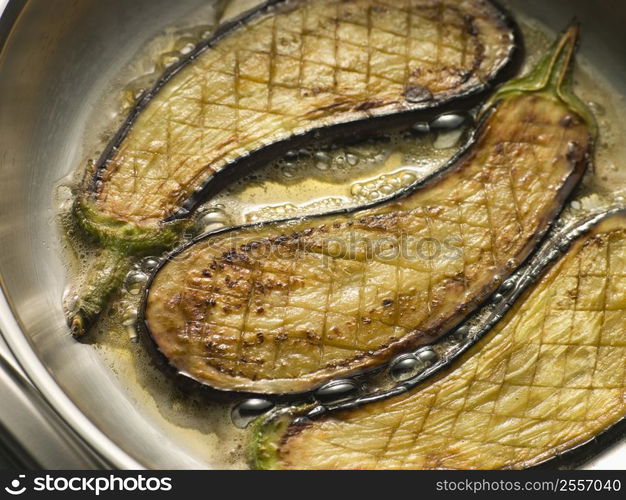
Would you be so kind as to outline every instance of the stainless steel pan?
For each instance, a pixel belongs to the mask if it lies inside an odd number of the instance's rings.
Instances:
[[[159,401],[156,395],[141,396],[142,385],[124,381],[124,376],[117,377],[95,346],[78,343],[69,336],[60,304],[66,281],[54,201],[57,183],[84,163],[114,119],[112,113],[134,57],[147,43],[169,27],[192,25],[209,12],[215,2],[202,0],[10,0],[0,21],[0,283],[0,329],[13,355],[40,395],[17,372],[5,365],[4,390],[33,396],[22,400],[23,415],[46,415],[53,428],[41,430],[41,437],[55,447],[54,435],[74,444],[64,452],[75,457],[70,466],[103,467],[194,468],[224,465],[211,454],[211,439],[198,439],[202,432],[168,417],[167,398]],[[584,23],[583,55],[608,78],[620,94],[626,94],[626,3],[621,0],[512,0],[510,4],[558,31],[574,15]],[[587,467],[622,467],[626,460],[626,442],[603,454]]]

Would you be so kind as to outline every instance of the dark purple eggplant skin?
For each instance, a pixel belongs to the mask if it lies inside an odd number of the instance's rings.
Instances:
[[[287,140],[274,143],[251,152],[247,155],[240,158],[214,175],[185,202],[178,211],[163,222],[169,222],[189,217],[199,205],[241,176],[242,172],[246,172],[259,167],[293,149],[310,142],[361,138],[379,134],[381,129],[407,127],[418,121],[427,121],[447,112],[469,109],[481,103],[497,85],[509,79],[517,73],[524,58],[525,48],[522,33],[512,14],[497,1],[489,0],[500,12],[502,25],[513,34],[514,41],[512,50],[506,63],[499,69],[497,78],[492,81],[469,88],[465,92],[450,98],[430,103],[425,102],[423,107],[384,116],[378,116],[343,124],[332,125],[294,136]],[[198,44],[195,49],[170,68],[158,81],[153,88],[143,93],[125,121],[104,150],[95,165],[95,172],[85,187],[87,193],[96,192],[98,182],[102,180],[109,160],[128,134],[139,115],[166,84],[183,68],[226,36],[256,17],[266,14],[276,7],[289,2],[289,0],[268,0],[259,6],[220,26],[211,38]]]

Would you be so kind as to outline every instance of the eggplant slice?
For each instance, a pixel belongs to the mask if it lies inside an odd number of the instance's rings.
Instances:
[[[172,255],[150,281],[141,313],[153,341],[174,368],[183,374],[218,390],[271,394],[306,392],[331,379],[380,367],[397,354],[434,341],[478,307],[525,260],[556,217],[590,161],[594,132],[593,119],[571,91],[571,76],[578,31],[575,25],[564,35],[550,55],[527,77],[504,86],[484,114],[481,125],[468,145],[446,168],[401,195],[368,209],[295,220],[241,227],[206,236]]]
[[[143,226],[156,224],[175,215],[187,200],[215,174],[251,152],[310,130],[442,105],[444,101],[483,90],[509,60],[516,45],[513,28],[499,10],[483,0],[419,0],[409,1],[355,0],[340,3],[335,0],[301,0],[282,3],[248,18],[247,22],[223,36],[176,73],[143,110],[99,173],[92,194],[98,212]]]
[[[98,163],[96,174],[74,207],[78,224],[106,248],[89,273],[74,305],[69,308],[69,322],[75,335],[80,336],[98,313],[128,267],[128,257],[172,248],[186,226],[185,218],[208,193],[244,167],[250,168],[309,138],[353,134],[382,127],[416,120],[416,113],[431,114],[483,94],[513,66],[522,43],[516,26],[509,16],[486,0],[290,0],[270,2],[221,30],[163,78],[152,92],[146,93]]]
[[[251,451],[252,465],[259,468],[324,468],[509,469],[528,468],[556,459],[568,451],[570,460],[576,448],[590,442],[626,417],[626,211],[622,210],[597,219],[591,227],[583,225],[565,253],[541,274],[539,279],[492,330],[459,359],[408,394],[350,410],[328,414],[317,420],[298,418],[299,409],[282,409],[255,422]]]

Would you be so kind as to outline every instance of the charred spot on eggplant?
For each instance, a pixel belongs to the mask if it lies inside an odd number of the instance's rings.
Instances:
[[[571,93],[571,75],[578,30],[572,27],[531,75],[504,86],[484,113],[481,125],[464,150],[443,170],[397,196],[368,208],[308,218],[238,228],[204,237],[172,255],[152,278],[143,307],[144,322],[157,347],[178,371],[215,389],[270,394],[307,392],[332,379],[378,368],[398,354],[429,343],[447,332],[490,296],[515,269],[511,264],[523,262],[552,223],[589,163],[595,126],[584,105]]]
[[[594,219],[593,225],[583,224],[564,241],[566,253],[543,269],[533,287],[527,290],[498,324],[463,356],[409,393],[355,409],[329,413],[317,419],[306,409],[282,409],[256,422],[252,434],[251,459],[254,466],[262,468],[324,468],[517,469],[554,463],[564,465],[591,451],[598,435],[605,443],[613,431],[621,429],[626,413],[624,366],[626,359],[626,290],[623,283],[626,270],[626,212],[622,209]]]
[[[190,223],[187,217],[205,195],[243,169],[249,168],[312,137],[347,135],[380,128],[383,122],[411,123],[418,112],[429,115],[488,91],[512,67],[521,44],[516,25],[504,12],[485,0],[349,0],[274,0],[222,30],[173,69],[139,103],[99,161],[95,172],[75,206],[75,219],[88,235],[107,248],[105,263],[95,263],[68,314],[72,330],[79,336],[97,315],[113,289],[115,280],[98,281],[98,267],[110,267],[130,256],[147,255],[173,247]]]

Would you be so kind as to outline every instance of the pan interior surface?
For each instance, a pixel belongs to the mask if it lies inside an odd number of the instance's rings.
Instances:
[[[100,343],[97,335],[92,344],[73,341],[65,324],[61,299],[69,281],[65,245],[57,219],[58,207],[70,199],[66,180],[95,157],[124,118],[123,97],[131,81],[154,70],[155,54],[169,54],[181,37],[190,40],[212,29],[224,7],[239,10],[255,2],[212,2],[205,0],[110,0],[106,2],[49,0],[27,2],[11,28],[0,23],[0,29],[11,29],[0,53],[0,217],[0,281],[8,306],[0,319],[0,328],[20,363],[66,419],[95,446],[117,467],[180,468],[237,468],[246,466],[240,448],[244,433],[231,426],[229,404],[216,403],[202,391],[183,394],[167,376],[153,366],[141,343]],[[619,188],[626,194],[626,167],[617,168],[619,158],[626,158],[626,146],[609,146],[613,138],[626,128],[626,119],[618,113],[626,108],[621,96],[626,94],[626,73],[623,50],[626,45],[626,4],[615,0],[586,1],[582,0],[517,0],[508,2],[513,11],[538,20],[550,30],[559,31],[575,15],[583,24],[582,59],[590,66],[580,78],[583,85],[590,74],[600,75],[613,97],[601,99],[588,84],[582,93],[585,99],[599,102],[606,116],[601,122],[602,135],[594,180],[577,192],[577,203],[589,203],[589,192]],[[626,444],[590,463],[588,467],[615,467],[626,455]]]

